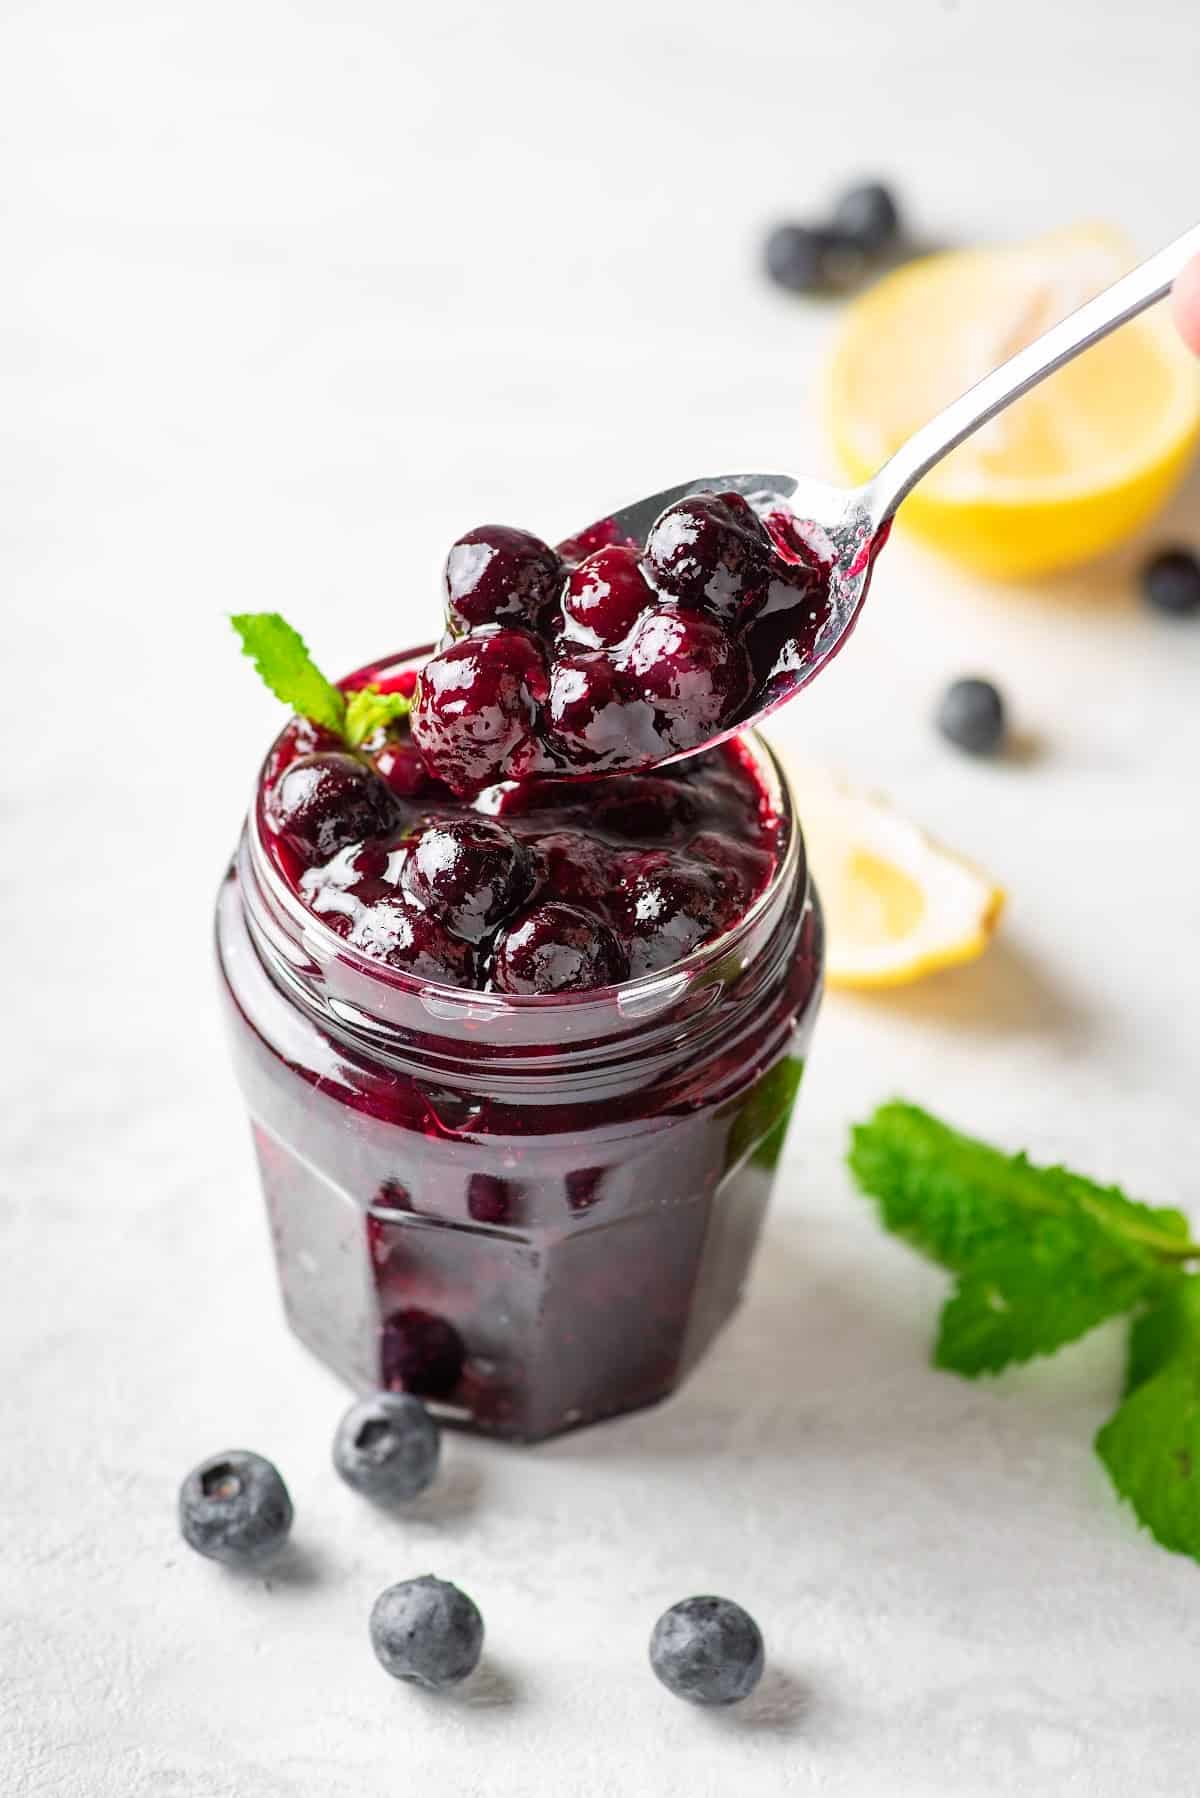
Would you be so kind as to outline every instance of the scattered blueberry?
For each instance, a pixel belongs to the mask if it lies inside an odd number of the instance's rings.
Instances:
[[[334,1467],[346,1483],[365,1496],[386,1503],[413,1499],[431,1483],[437,1470],[440,1451],[440,1430],[418,1397],[403,1393],[377,1392],[353,1404],[339,1422],[333,1444]]]
[[[832,223],[834,232],[869,255],[876,255],[890,246],[899,233],[899,210],[890,189],[878,181],[853,186],[842,194],[834,209]]]
[[[479,1664],[484,1632],[483,1620],[473,1601],[454,1585],[429,1575],[397,1583],[384,1590],[375,1601],[370,1618],[370,1638],[377,1658],[391,1676],[432,1689],[446,1688],[463,1680]]]
[[[658,1679],[674,1694],[698,1704],[723,1705],[735,1703],[747,1697],[761,1678],[764,1661],[763,1640],[757,1625],[745,1610],[733,1601],[713,1596],[697,1596],[675,1604],[660,1617],[652,1632],[649,1649],[651,1666]]]
[[[770,232],[765,245],[765,265],[769,277],[779,285],[793,292],[822,292],[839,284],[838,254],[842,246],[836,233],[828,229],[797,224],[781,224]]]
[[[180,1528],[186,1542],[201,1555],[232,1565],[252,1566],[263,1562],[281,1549],[287,1540],[293,1520],[293,1508],[288,1491],[277,1469],[268,1460],[250,1451],[232,1450],[207,1458],[189,1473],[179,1490],[178,1511]]]
[[[1002,745],[1006,730],[1005,706],[1000,693],[991,682],[978,678],[962,678],[952,683],[946,690],[937,708],[936,719],[938,728],[947,739],[969,753],[977,755],[993,754]]]
[[[1144,593],[1149,603],[1161,612],[1177,617],[1191,616],[1200,611],[1200,557],[1183,547],[1160,552],[1144,568],[1142,578]]]

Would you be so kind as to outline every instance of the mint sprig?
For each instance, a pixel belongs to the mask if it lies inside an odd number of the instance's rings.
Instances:
[[[373,685],[345,693],[321,674],[300,634],[278,613],[235,614],[230,621],[240,637],[244,653],[252,659],[266,686],[292,710],[342,737],[350,748],[358,748],[377,730],[410,712],[411,700],[398,692],[382,693]]]
[[[876,1200],[884,1226],[955,1275],[954,1290],[942,1309],[933,1355],[935,1365],[971,1378],[1050,1353],[1112,1316],[1132,1314],[1127,1396],[1095,1441],[1116,1488],[1163,1545],[1200,1559],[1200,1278],[1187,1270],[1200,1256],[1181,1212],[1142,1203],[1060,1167],[1037,1167],[1021,1154],[1011,1156],[953,1130],[916,1106],[897,1102],[886,1105],[853,1131],[848,1163],[860,1188]]]

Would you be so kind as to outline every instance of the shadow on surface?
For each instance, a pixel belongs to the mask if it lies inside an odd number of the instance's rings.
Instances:
[[[887,1010],[910,1021],[944,1030],[989,1036],[1030,1035],[1064,1048],[1096,1043],[1098,1032],[1097,1018],[1078,994],[1069,990],[1015,940],[1002,931],[978,961],[945,970],[907,986],[881,989],[870,994],[838,991],[835,1002],[860,1010]]]
[[[305,1541],[292,1539],[277,1559],[272,1561],[261,1577],[266,1590],[281,1589],[304,1590],[320,1584],[328,1572],[328,1561],[320,1551]]]
[[[820,1728],[821,1705],[811,1684],[798,1678],[787,1669],[768,1661],[759,1685],[744,1703],[707,1712],[722,1732],[735,1734],[744,1731],[786,1737],[802,1730],[806,1738],[811,1741]]]
[[[443,1462],[430,1486],[414,1500],[396,1506],[390,1514],[406,1528],[415,1524],[437,1530],[473,1517],[478,1510],[485,1479],[482,1467],[475,1462],[466,1460],[459,1450],[455,1432],[447,1431],[443,1438]]]

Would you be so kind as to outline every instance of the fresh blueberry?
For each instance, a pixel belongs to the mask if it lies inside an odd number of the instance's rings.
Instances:
[[[842,194],[834,209],[832,223],[835,232],[868,255],[875,255],[887,248],[897,237],[900,225],[899,210],[893,194],[883,183],[870,182],[854,186]]]
[[[518,996],[585,991],[617,983],[627,978],[629,967],[627,952],[614,932],[596,916],[580,908],[557,902],[546,902],[527,912],[498,936],[492,964],[492,984],[497,990]]]
[[[346,1483],[365,1496],[386,1503],[413,1499],[430,1484],[437,1470],[440,1450],[440,1430],[418,1397],[386,1391],[372,1394],[352,1405],[339,1422],[333,1444],[334,1467]]]
[[[698,1596],[676,1603],[658,1619],[650,1639],[650,1662],[655,1675],[673,1694],[699,1704],[720,1705],[733,1704],[747,1697],[761,1678],[764,1661],[763,1640],[757,1625],[745,1610],[734,1602],[720,1597]]]
[[[998,750],[1003,743],[1006,729],[1005,706],[1001,695],[991,681],[970,677],[954,681],[943,694],[936,713],[937,725],[943,736],[967,752],[976,755],[989,755]]]
[[[293,1508],[288,1491],[277,1469],[268,1460],[251,1451],[231,1450],[205,1459],[187,1475],[179,1491],[178,1510],[180,1528],[186,1542],[201,1555],[232,1565],[252,1566],[264,1562],[285,1545],[293,1522]]]
[[[268,809],[273,825],[306,860],[325,861],[353,841],[385,833],[395,826],[399,813],[394,795],[374,771],[348,752],[319,752],[297,759],[287,768],[272,791]]]
[[[481,1656],[484,1632],[482,1617],[472,1600],[453,1584],[429,1575],[397,1583],[385,1589],[376,1600],[370,1616],[370,1641],[381,1664],[390,1675],[434,1690],[458,1684],[474,1670]]]
[[[765,248],[765,264],[768,275],[777,284],[794,293],[820,293],[840,285],[840,259],[841,243],[837,235],[829,229],[795,224],[784,224],[774,228],[767,237]]]
[[[427,823],[414,839],[402,873],[402,884],[413,899],[445,924],[457,936],[477,944],[527,899],[533,884],[532,861],[526,848],[502,824],[475,814]]]
[[[1176,548],[1159,553],[1144,568],[1142,578],[1144,593],[1149,603],[1161,612],[1177,617],[1191,616],[1200,611],[1200,560],[1194,552],[1183,548]]]

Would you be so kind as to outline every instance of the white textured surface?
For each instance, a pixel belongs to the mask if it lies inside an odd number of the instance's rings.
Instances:
[[[489,515],[557,532],[639,491],[718,466],[822,463],[812,390],[831,319],[768,291],[754,267],[762,224],[873,165],[896,174],[930,236],[1009,235],[1107,213],[1149,249],[1195,216],[1194,19],[1184,0],[1099,10],[1088,4],[633,5],[145,4],[10,4],[0,30],[4,227],[0,577],[5,595],[5,1082],[0,1277],[5,1450],[0,1455],[0,1791],[34,1798],[366,1798],[367,1794],[925,1797],[929,1794],[1179,1795],[1196,1788],[1198,1572],[1136,1533],[1087,1446],[1119,1381],[1115,1332],[1000,1384],[972,1389],[924,1366],[940,1279],[883,1238],[840,1168],[848,1121],[899,1089],[972,1127],[1119,1179],[1157,1202],[1197,1203],[1200,883],[1195,843],[1200,637],[1142,616],[1119,566],[1023,595],[982,591],[894,546],[856,643],[778,734],[880,785],[999,873],[1014,894],[1005,936],[985,964],[889,1000],[828,1002],[752,1300],[719,1350],[672,1405],[532,1452],[451,1440],[446,1482],[403,1524],[376,1519],[327,1470],[327,1441],[342,1395],[281,1328],[250,1156],[220,1034],[207,947],[211,895],[274,710],[235,657],[223,612],[278,604],[335,669],[417,637],[432,620],[435,565],[456,531]],[[187,1554],[173,1534],[175,1483],[200,1453],[240,1441],[277,1458],[297,1498],[299,1555],[288,1578],[243,1586]],[[462,1581],[487,1615],[488,1669],[459,1700],[433,1704],[384,1680],[365,1644],[369,1601],[387,1580],[430,1569]],[[643,1665],[648,1627],[666,1602],[706,1587],[737,1595],[762,1619],[773,1667],[756,1699],[731,1716],[697,1715],[660,1692]],[[973,664],[1002,677],[1039,752],[1020,766],[970,767],[938,746],[926,717],[942,678]]]

